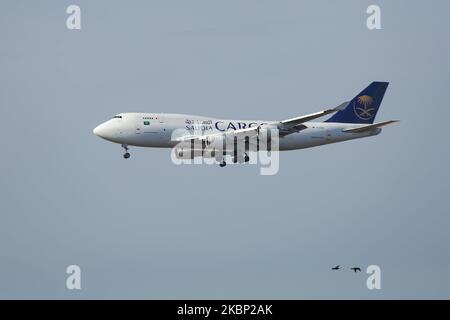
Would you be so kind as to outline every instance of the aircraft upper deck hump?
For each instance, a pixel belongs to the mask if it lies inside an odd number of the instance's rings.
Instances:
[[[345,123],[351,123],[372,124],[374,121],[378,110],[380,106],[389,83],[387,82],[373,82],[351,100],[347,107],[339,111],[327,120],[324,122]]]

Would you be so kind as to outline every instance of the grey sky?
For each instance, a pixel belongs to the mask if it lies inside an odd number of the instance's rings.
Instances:
[[[450,76],[448,29],[449,1],[131,1],[78,1],[82,11],[82,31],[68,31],[65,26],[67,1],[1,1],[0,8],[0,104],[3,130],[0,189],[0,298],[450,298],[450,234],[448,121],[450,114],[447,95]],[[132,159],[124,161],[120,147],[93,136],[92,129],[116,113],[128,111],[173,112],[242,119],[283,119],[335,106],[355,95],[373,80],[391,82],[376,120],[401,119],[400,123],[387,128],[377,137],[316,148],[282,153],[279,175],[261,177],[256,166],[173,166],[168,150],[132,148]],[[365,273],[331,272],[330,267],[337,264],[363,267],[376,263],[382,270],[382,290],[367,290]],[[82,291],[65,290],[65,268],[72,263],[82,267]],[[382,30],[370,31],[366,28],[366,7],[375,2],[382,8]]]

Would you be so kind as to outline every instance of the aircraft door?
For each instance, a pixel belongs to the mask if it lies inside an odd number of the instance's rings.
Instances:
[[[138,121],[138,123],[136,125],[135,130],[135,134],[140,135],[142,132],[142,125],[140,121]]]
[[[326,127],[325,132],[325,140],[328,141],[332,140],[332,136],[333,134],[332,130],[329,129],[331,128]]]

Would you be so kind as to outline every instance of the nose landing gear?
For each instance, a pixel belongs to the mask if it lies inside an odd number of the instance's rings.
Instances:
[[[125,159],[131,158],[130,157],[130,153],[128,151],[128,146],[123,144],[122,143],[122,148],[126,149],[125,150],[125,152],[123,156]]]

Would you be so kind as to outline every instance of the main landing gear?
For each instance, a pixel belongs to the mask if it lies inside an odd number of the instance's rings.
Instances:
[[[224,157],[219,164],[220,167],[224,167],[226,166],[225,157]],[[243,159],[245,164],[246,163],[250,161],[249,155],[245,154],[244,159]],[[238,162],[237,158],[233,158],[233,162],[236,163]],[[240,163],[242,163],[241,161]]]
[[[122,143],[122,148],[126,149],[125,150],[125,153],[123,155],[124,158],[126,159],[130,158],[130,153],[128,151],[128,146],[123,144]]]

